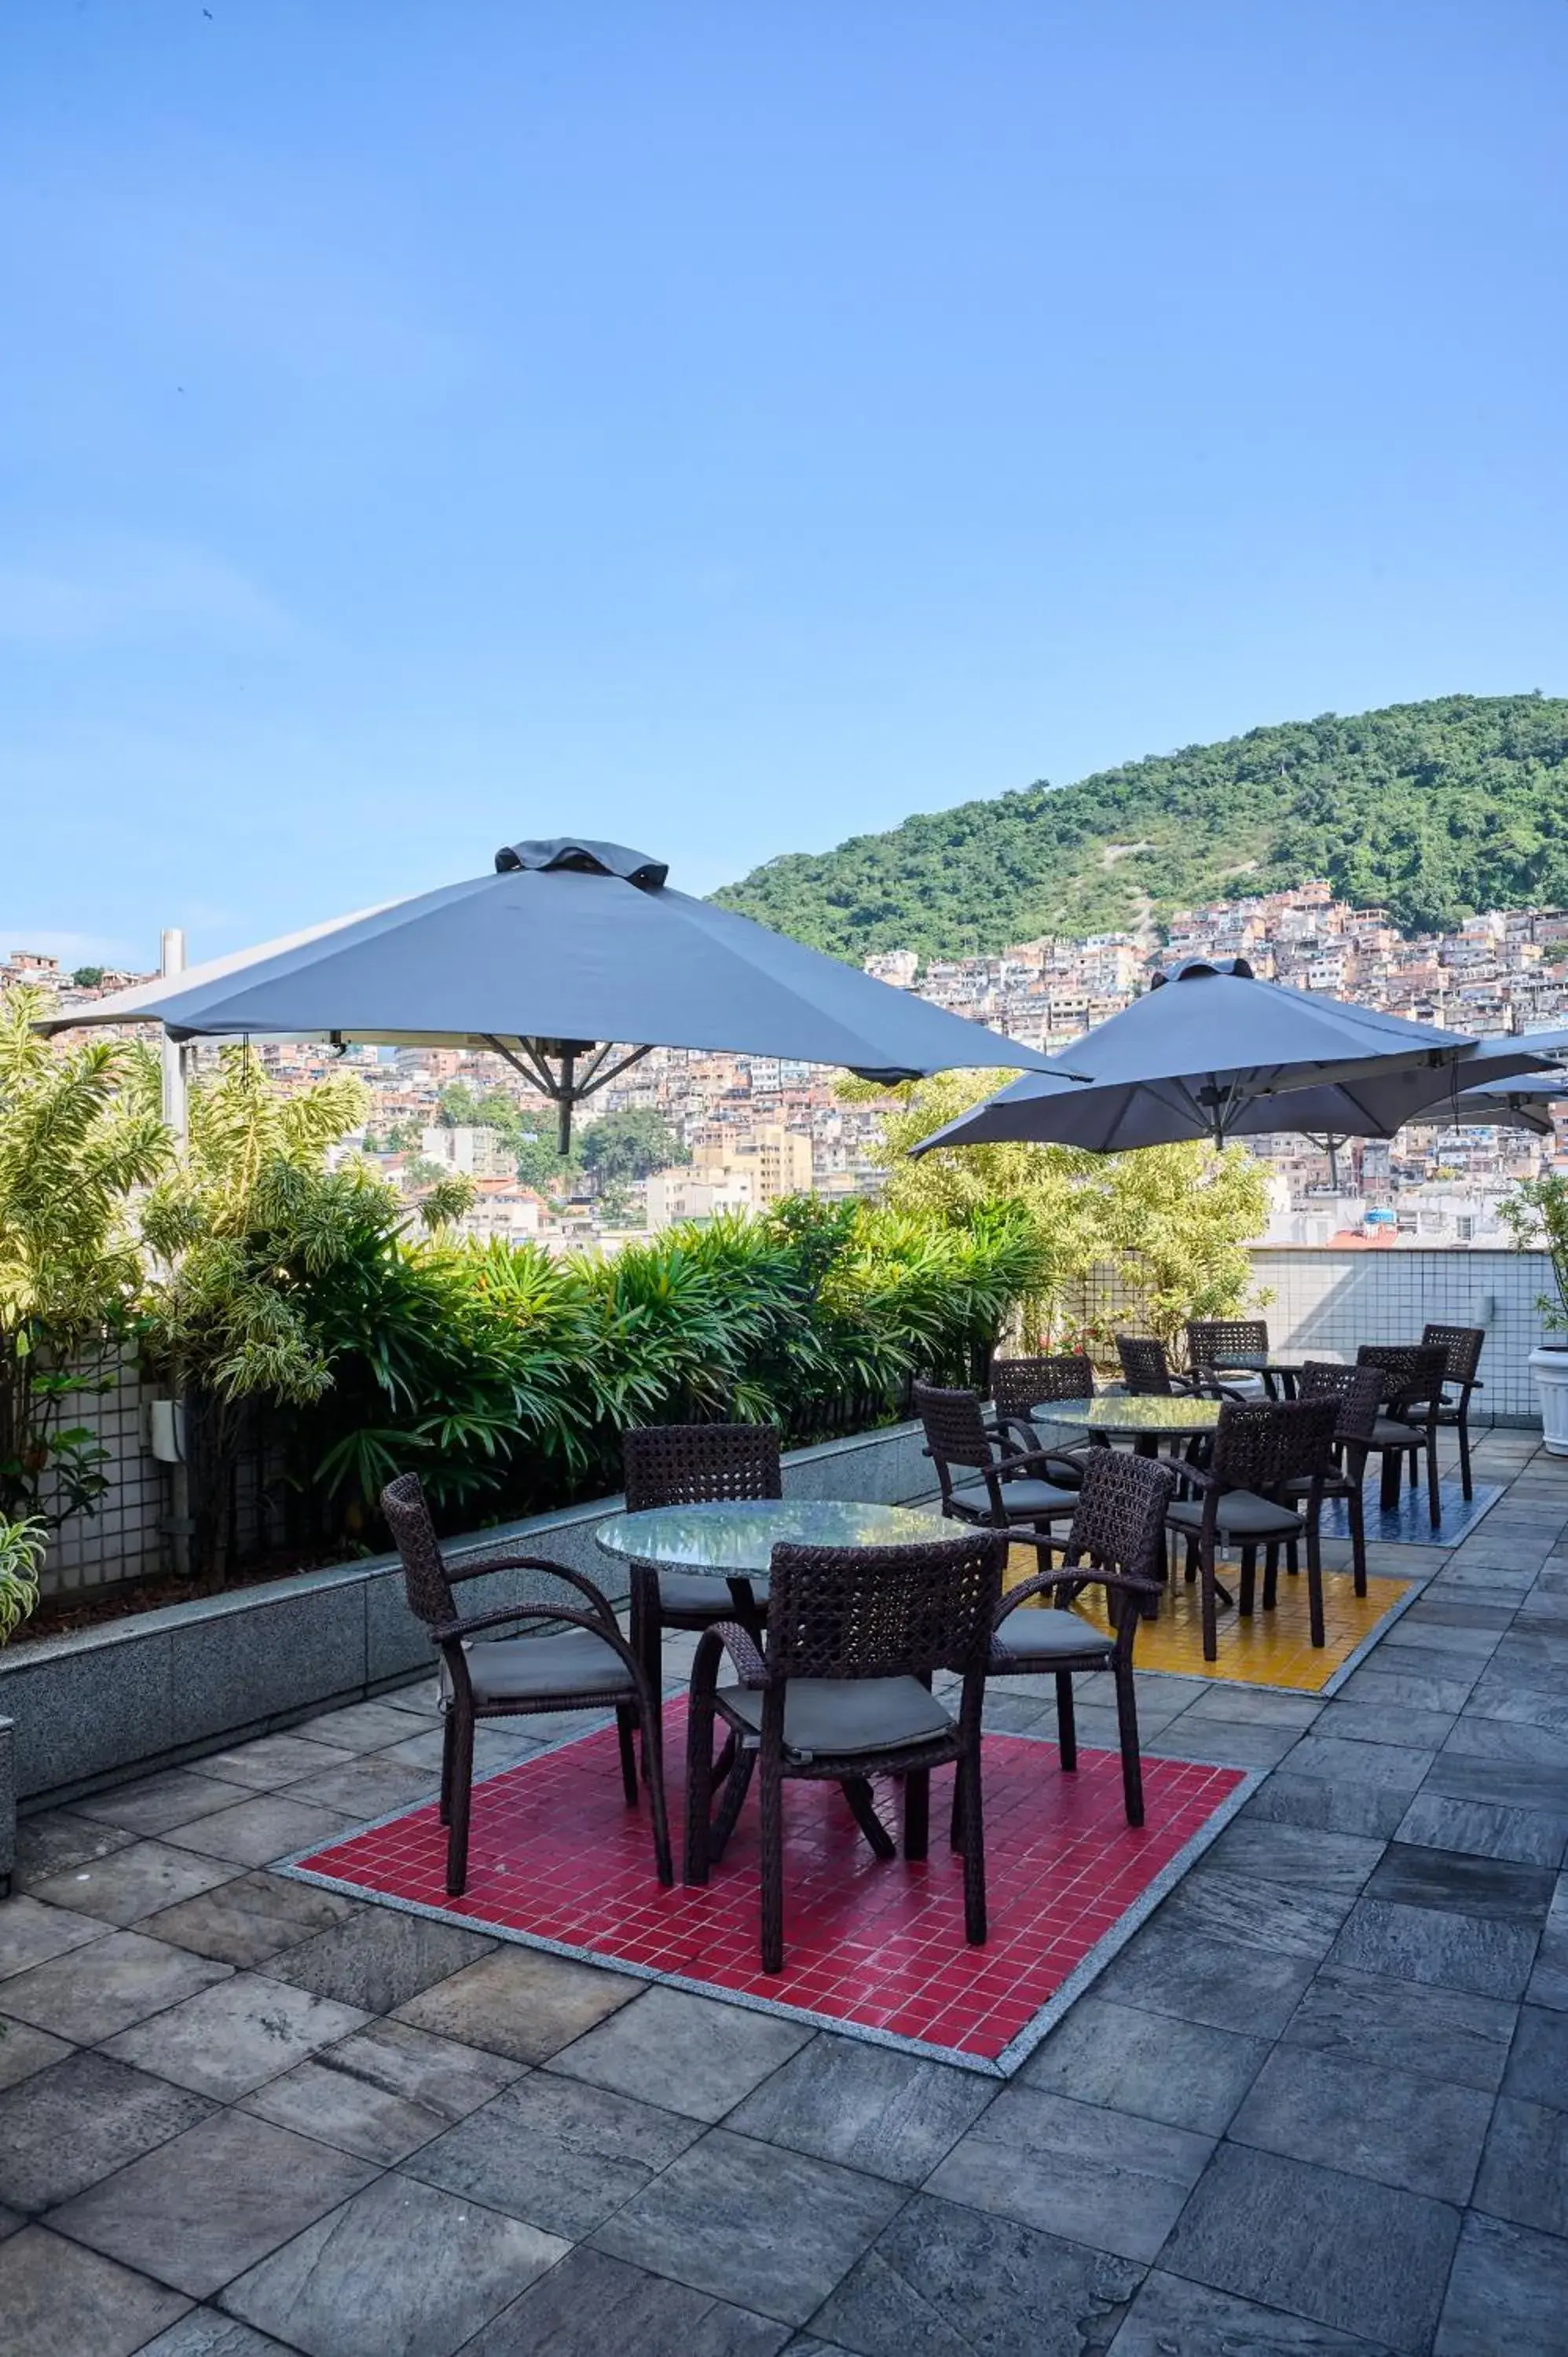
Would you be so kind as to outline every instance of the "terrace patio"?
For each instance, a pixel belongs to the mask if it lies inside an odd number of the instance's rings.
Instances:
[[[1141,1677],[1146,1755],[1259,1771],[1236,1816],[1008,2081],[360,1900],[271,1869],[429,1795],[440,1750],[430,1680],[23,1821],[17,1896],[0,1909],[0,2314],[8,2357],[569,2356],[607,2349],[706,2357],[891,2357],[983,2348],[993,2357],[1204,2357],[1204,2352],[1545,2357],[1568,2344],[1568,1469],[1523,1432],[1482,1437],[1476,1471],[1505,1493],[1453,1550],[1374,1545],[1371,1570],[1428,1581],[1328,1699],[1225,1678]],[[997,1729],[1026,1732],[1049,1719],[1041,1681],[1000,1681],[988,1706]],[[573,1730],[540,1722],[482,1735],[480,1772],[504,1768]],[[1079,1739],[1114,1749],[1108,1713],[1084,1695]]]

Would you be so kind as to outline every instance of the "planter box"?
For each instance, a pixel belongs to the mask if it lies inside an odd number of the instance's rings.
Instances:
[[[236,1740],[431,1674],[432,1655],[423,1625],[407,1611],[398,1559],[384,1555],[154,1611],[0,1652],[0,1730],[14,1725],[14,1792],[20,1800],[62,1799],[124,1775],[224,1748]],[[918,1426],[905,1425],[794,1452],[785,1458],[784,1488],[789,1496],[899,1502],[930,1493],[933,1484]],[[504,1541],[589,1575],[619,1604],[626,1598],[627,1570],[594,1544],[594,1529],[623,1506],[618,1495],[446,1542],[451,1559]],[[472,1583],[464,1603],[476,1611],[506,1602],[559,1599],[559,1583],[503,1572]],[[0,1734],[0,1858],[5,1858],[5,1739]]]

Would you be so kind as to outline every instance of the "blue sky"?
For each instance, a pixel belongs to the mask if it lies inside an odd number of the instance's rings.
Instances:
[[[662,855],[687,889],[928,809],[1278,720],[1454,691],[1568,690],[1563,304],[1568,13],[1556,0],[584,0],[574,8],[499,0],[13,0],[0,28],[0,263],[7,289],[0,405],[0,942],[151,963],[158,924],[184,922],[199,956],[485,867],[500,841],[572,828]]]

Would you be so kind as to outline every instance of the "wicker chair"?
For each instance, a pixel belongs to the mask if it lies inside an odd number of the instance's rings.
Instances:
[[[793,1777],[841,1783],[863,1831],[884,1859],[897,1854],[871,1803],[870,1777],[880,1774],[902,1779],[904,1850],[911,1861],[928,1856],[930,1770],[954,1762],[961,1792],[966,1938],[978,1945],[987,1937],[980,1744],[984,1683],[1008,1543],[1004,1537],[977,1531],[907,1547],[843,1550],[779,1544],[772,1554],[765,1656],[739,1623],[720,1624],[702,1637],[693,1674],[688,1746],[685,1881],[703,1887],[736,1819],[754,1770],[760,1780],[761,1968],[777,1974],[784,1958],[782,1784]],[[712,1822],[714,1717],[725,1720],[737,1746],[717,1825]],[[940,1669],[960,1673],[963,1685],[957,1720],[929,1692],[929,1679]],[[718,1670],[726,1652],[739,1682],[719,1688]]]
[[[1416,1487],[1420,1457],[1425,1454],[1430,1524],[1435,1530],[1442,1520],[1437,1441],[1448,1360],[1447,1349],[1442,1344],[1402,1345],[1362,1345],[1358,1352],[1357,1365],[1377,1368],[1383,1381],[1384,1413],[1376,1420],[1369,1448],[1381,1458],[1380,1503],[1385,1511],[1398,1507],[1401,1459],[1408,1458],[1411,1488]]]
[[[782,1493],[779,1442],[773,1426],[743,1424],[709,1424],[635,1427],[623,1434],[623,1478],[628,1512],[689,1504],[779,1498]],[[632,1647],[654,1692],[661,1687],[661,1636],[666,1627],[699,1633],[723,1620],[746,1620],[732,1590],[716,1581],[635,1562],[630,1569],[630,1633]],[[749,1586],[758,1614],[766,1610],[767,1579],[754,1579]]]
[[[1175,1396],[1192,1393],[1200,1388],[1195,1380],[1172,1371],[1165,1345],[1155,1338],[1117,1333],[1115,1340],[1126,1391],[1133,1396]]]
[[[1269,1334],[1266,1321],[1260,1319],[1218,1318],[1188,1321],[1186,1328],[1191,1376],[1201,1385],[1216,1384],[1221,1372],[1229,1370],[1231,1380],[1223,1387],[1230,1397],[1275,1397],[1274,1379],[1265,1372],[1237,1373],[1240,1361],[1269,1352]]]
[[[1457,1428],[1463,1496],[1467,1501],[1474,1497],[1468,1423],[1469,1401],[1474,1391],[1483,1387],[1477,1373],[1486,1337],[1484,1329],[1429,1323],[1423,1328],[1422,1344],[1444,1348],[1446,1353],[1445,1387],[1436,1417],[1439,1425]]]
[[[988,1426],[980,1395],[971,1391],[941,1389],[918,1383],[914,1386],[915,1406],[925,1431],[926,1452],[935,1462],[944,1516],[990,1528],[1038,1527],[1069,1516],[1074,1510],[1081,1465],[1057,1451],[1039,1447],[1010,1451],[1001,1446],[998,1427]]]
[[[1261,1546],[1269,1552],[1263,1602],[1266,1610],[1275,1604],[1273,1578],[1279,1547],[1305,1540],[1312,1644],[1326,1644],[1318,1529],[1323,1485],[1329,1472],[1338,1403],[1331,1398],[1292,1403],[1228,1403],[1221,1410],[1208,1468],[1187,1467],[1186,1480],[1198,1489],[1198,1497],[1176,1500],[1166,1511],[1166,1525],[1187,1541],[1189,1577],[1195,1566],[1202,1584],[1203,1656],[1210,1662],[1218,1658],[1216,1553],[1221,1538],[1237,1545],[1241,1567],[1240,1610],[1249,1616],[1253,1609],[1257,1555]],[[1300,1512],[1282,1501],[1285,1487],[1305,1477]]]
[[[381,1493],[381,1507],[402,1558],[407,1600],[442,1655],[445,1728],[440,1801],[441,1822],[448,1827],[446,1890],[460,1897],[467,1884],[475,1722],[563,1709],[605,1706],[616,1711],[625,1798],[635,1808],[639,1792],[633,1736],[640,1726],[650,1788],[656,1865],[660,1882],[672,1881],[662,1774],[660,1688],[650,1684],[619,1629],[607,1597],[587,1578],[550,1560],[500,1548],[462,1559],[458,1579],[504,1569],[545,1574],[564,1583],[585,1600],[581,1608],[559,1604],[510,1605],[464,1618],[458,1613],[451,1581],[416,1475],[394,1479]],[[567,1623],[566,1632],[523,1638],[514,1632],[523,1622]],[[506,1640],[486,1634],[505,1626],[515,1633]]]
[[[1070,1773],[1077,1764],[1073,1677],[1079,1671],[1109,1671],[1114,1682],[1127,1821],[1136,1826],[1144,1820],[1133,1657],[1133,1642],[1144,1599],[1157,1600],[1162,1590],[1165,1518],[1177,1487],[1177,1471],[1168,1464],[1100,1448],[1087,1460],[1073,1521],[1064,1541],[1042,1536],[1031,1542],[1043,1558],[1060,1553],[1061,1569],[1045,1568],[1002,1597],[988,1664],[993,1674],[1055,1674],[1060,1766]],[[1089,1583],[1104,1586],[1114,1627],[1109,1634],[1068,1609]],[[1019,1611],[1018,1607],[1035,1597],[1050,1598],[1056,1609]]]
[[[1382,1383],[1379,1371],[1370,1367],[1349,1367],[1335,1362],[1306,1361],[1298,1373],[1298,1399],[1332,1399],[1337,1403],[1333,1462],[1320,1487],[1322,1498],[1345,1500],[1351,1540],[1355,1594],[1363,1598],[1367,1593],[1367,1562],[1363,1487],[1367,1458],[1381,1405]],[[1283,1496],[1310,1494],[1309,1477],[1298,1476],[1284,1483]],[[1293,1549],[1289,1568],[1295,1570]]]
[[[1095,1377],[1091,1362],[1084,1356],[1063,1354],[1039,1357],[993,1358],[989,1368],[992,1402],[997,1426],[1010,1430],[1025,1448],[1038,1444],[1039,1436],[1032,1421],[1032,1411],[1037,1405],[1079,1402],[1095,1396]],[[1054,1478],[1064,1487],[1077,1487],[1079,1461],[1089,1443],[1085,1440],[1057,1445]]]

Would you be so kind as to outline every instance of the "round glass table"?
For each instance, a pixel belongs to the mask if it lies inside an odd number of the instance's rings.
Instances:
[[[836,1501],[768,1500],[719,1502],[651,1509],[608,1518],[596,1532],[596,1544],[610,1555],[748,1586],[749,1577],[768,1572],[774,1545],[781,1542],[833,1546],[893,1546],[955,1537],[959,1526],[937,1513],[888,1505]]]
[[[1161,1441],[1198,1438],[1214,1434],[1224,1402],[1185,1394],[1161,1395],[1104,1394],[1079,1400],[1040,1403],[1031,1410],[1031,1420],[1040,1426],[1053,1426],[1105,1441],[1120,1438],[1132,1440],[1138,1454],[1154,1456]]]
[[[1321,1348],[1314,1350],[1270,1350],[1228,1353],[1213,1361],[1212,1372],[1221,1383],[1230,1372],[1255,1373],[1262,1376],[1270,1396],[1273,1396],[1276,1379],[1286,1400],[1295,1397],[1297,1377],[1307,1363],[1346,1364],[1343,1352]]]

